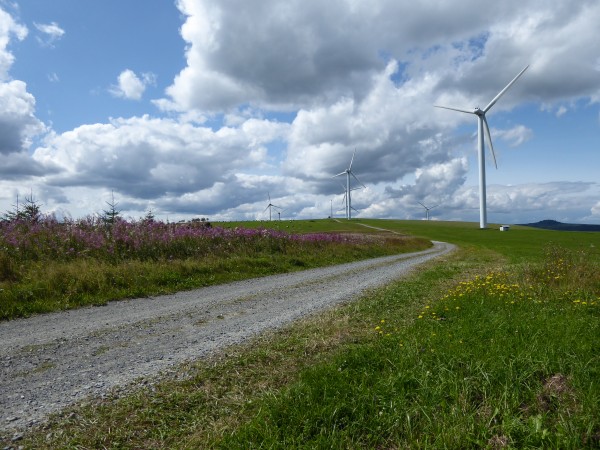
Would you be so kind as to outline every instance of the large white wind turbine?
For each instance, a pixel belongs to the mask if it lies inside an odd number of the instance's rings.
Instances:
[[[530,66],[528,65],[503,89],[499,92],[489,104],[483,109],[477,107],[473,110],[468,110],[436,105],[436,107],[477,115],[478,121],[478,152],[479,174],[480,215],[480,228],[487,228],[486,192],[485,165],[484,142],[484,129],[496,167],[497,169],[497,164],[490,133],[489,127],[485,115],[494,105],[500,98],[517,80],[525,71]]]
[[[431,206],[433,207],[428,207],[422,203],[421,202],[417,202],[426,209],[426,220],[429,221],[429,211],[434,208],[440,205]]]
[[[268,208],[269,212],[269,221],[273,220],[272,219],[272,208],[281,209],[281,207],[271,204],[270,193],[268,193],[269,204],[268,205],[263,212],[264,213]]]
[[[352,171],[352,166],[356,151],[355,149],[351,159],[349,167],[344,171],[334,176],[333,178],[343,175],[346,175],[346,217],[349,221],[351,218],[351,210],[353,209],[351,205],[351,189],[350,177],[352,176],[361,185],[366,188],[366,187],[356,176]]]

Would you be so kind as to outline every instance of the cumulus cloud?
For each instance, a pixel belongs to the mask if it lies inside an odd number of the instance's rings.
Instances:
[[[411,77],[431,71],[439,75],[438,94],[454,91],[454,97],[472,107],[489,100],[526,64],[531,63],[527,80],[515,87],[515,96],[512,101],[504,101],[503,108],[509,108],[526,92],[528,98],[558,99],[597,92],[597,63],[585,55],[594,54],[596,44],[590,37],[600,12],[600,6],[592,0],[583,1],[572,7],[561,2],[521,4],[504,1],[481,10],[475,0],[452,4],[399,4],[393,1],[382,1],[375,5],[347,0],[335,0],[324,4],[315,0],[292,0],[283,4],[274,0],[264,1],[259,6],[238,0],[224,2],[213,0],[178,0],[177,5],[186,18],[180,32],[187,45],[187,65],[167,91],[173,102],[170,106],[182,109],[226,110],[242,103],[252,103],[274,108],[293,105],[303,107],[335,101],[342,97],[359,98],[367,92],[372,75],[385,67],[387,57],[410,63],[404,75]]]
[[[0,106],[0,155],[6,155],[20,153],[27,149],[35,135],[45,130],[44,126],[35,116],[35,98],[27,90],[26,84],[19,80],[9,80],[9,70],[14,60],[14,56],[7,49],[13,35],[19,40],[25,39],[28,30],[23,26],[15,22],[13,18],[6,12],[0,9]],[[13,167],[15,161],[9,162],[5,161],[9,166]],[[19,174],[20,170],[14,170]]]
[[[0,178],[3,182],[8,180],[11,181],[22,182],[26,179],[28,184],[31,184],[31,180],[36,177],[41,177],[49,174],[56,173],[59,169],[55,164],[51,163],[45,165],[34,160],[27,154],[22,152],[13,154],[0,154]]]
[[[510,223],[528,223],[546,219],[552,219],[567,222],[579,222],[589,214],[591,206],[597,194],[597,184],[588,182],[552,182],[548,183],[530,183],[513,186],[505,186],[491,185],[488,190],[488,212],[497,219],[505,217],[511,218]]]
[[[41,36],[37,36],[37,39],[40,44],[46,46],[53,46],[55,42],[61,38],[66,33],[56,22],[52,22],[47,24],[34,23],[35,28],[43,35]]]
[[[331,176],[345,169],[355,148],[357,152],[354,167],[362,181],[376,185],[376,189],[356,195],[384,207],[368,206],[369,210],[400,214],[418,195],[427,197],[425,186],[436,187],[449,198],[462,189],[462,202],[478,209],[477,189],[466,189],[466,152],[472,152],[474,141],[471,135],[455,136],[453,130],[462,123],[473,123],[472,116],[435,112],[431,105],[440,103],[469,108],[486,104],[527,64],[532,64],[524,77],[494,106],[494,112],[508,110],[525,101],[540,101],[550,105],[568,98],[592,96],[599,88],[596,65],[585,65],[596,44],[581,30],[594,30],[600,7],[588,0],[571,9],[559,3],[520,5],[506,1],[483,10],[473,0],[456,5],[405,5],[386,0],[375,4],[338,0],[324,4],[314,1],[264,2],[258,7],[240,1],[180,0],[176,3],[186,20],[180,32],[187,45],[187,64],[166,91],[167,97],[156,102],[161,108],[200,114],[224,113],[232,127],[237,126],[236,108],[249,105],[262,111],[296,111],[284,149],[281,172],[288,177],[301,180],[303,196],[336,194],[340,189]],[[512,124],[508,129],[493,128],[497,151],[503,143],[516,148],[534,137],[531,129],[521,124]],[[412,175],[414,182],[398,189],[398,182]],[[563,38],[572,33],[579,27],[575,41]],[[566,59],[573,65],[567,68],[560,61]]]
[[[43,124],[34,116],[35,106],[35,100],[33,96],[27,92],[25,83],[18,80],[14,80],[6,83],[0,83],[0,104],[3,105],[0,109],[0,154],[6,154],[20,152],[26,150],[31,143],[31,138],[45,130]]]
[[[495,129],[491,130],[493,140],[497,136],[509,143],[510,147],[516,147],[531,139],[533,135],[533,131],[530,129],[522,125],[518,125],[508,130],[501,130]]]
[[[550,183],[528,183],[510,186],[494,185],[489,185],[487,199],[488,217],[489,223],[503,223],[514,224],[535,222],[546,219],[552,219],[570,223],[575,223],[593,219],[593,210],[590,216],[590,209],[598,192],[598,186],[593,183],[575,182],[552,182]],[[434,211],[434,217],[443,220],[463,220],[476,221],[479,216],[479,204],[478,187],[462,185],[450,195],[436,198],[430,197],[424,201],[425,205],[438,205]],[[406,218],[424,217],[423,208],[418,206],[409,196],[394,198],[398,206],[402,206],[407,211]],[[411,211],[411,200],[413,206]]]
[[[392,186],[387,186],[384,192],[384,199],[380,200],[387,205],[388,217],[398,217],[397,213],[403,214],[405,218],[414,218],[413,214],[422,208],[420,202],[430,207],[435,205],[439,206],[443,205],[447,207],[456,202],[456,193],[460,191],[465,181],[468,167],[466,158],[455,158],[447,162],[434,164],[416,169],[413,182],[396,187]]]
[[[242,175],[247,169],[264,163],[266,155],[264,148],[265,143],[285,134],[287,126],[251,119],[239,128],[223,127],[215,131],[210,129],[168,119],[160,119],[145,116],[137,118],[116,119],[106,124],[85,125],[65,133],[48,137],[45,146],[37,148],[33,157],[41,165],[56,164],[60,169],[59,173],[44,178],[47,185],[63,188],[82,186],[113,189],[117,194],[142,201],[153,201],[169,211],[179,205],[183,214],[190,208],[183,208],[184,199],[195,199],[194,208],[199,210],[198,201],[210,199],[213,194],[223,202],[231,201],[232,206],[244,203],[247,195],[257,190],[241,185]],[[211,201],[205,207],[210,208]]]
[[[19,40],[24,40],[28,33],[28,31],[26,27],[16,22],[7,12],[0,8],[0,81],[6,80],[8,76],[8,72],[14,61],[14,55],[6,49],[12,36],[16,37]]]
[[[346,168],[355,147],[357,152],[355,165],[364,182],[393,182],[427,164],[443,162],[449,158],[446,139],[437,132],[435,125],[428,120],[431,104],[413,101],[418,96],[427,96],[426,88],[428,81],[411,81],[397,87],[392,79],[399,67],[393,61],[372,77],[372,90],[361,99],[343,98],[331,105],[300,111],[292,123],[287,159],[284,165],[284,172],[316,180],[324,179]]]
[[[131,69],[125,69],[118,77],[118,84],[111,86],[109,90],[114,96],[133,100],[140,100],[142,97],[146,89],[150,85],[154,85],[156,81],[155,75],[151,73],[143,73],[140,78]]]

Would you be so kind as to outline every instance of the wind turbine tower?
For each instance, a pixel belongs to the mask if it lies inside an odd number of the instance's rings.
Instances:
[[[352,171],[352,166],[354,158],[356,153],[356,148],[353,154],[348,168],[344,171],[334,176],[333,178],[344,175],[346,175],[346,217],[349,221],[351,218],[351,210],[353,209],[351,205],[351,185],[350,178],[351,176],[361,185],[366,188],[366,187],[356,176]]]
[[[268,205],[263,212],[264,213],[268,208],[269,212],[269,221],[273,220],[272,219],[272,208],[280,209],[282,208],[271,203],[270,194],[269,192],[268,194],[269,203]]]
[[[497,164],[488,123],[486,119],[486,114],[495,104],[500,98],[517,80],[527,69],[529,64],[517,75],[513,79],[505,88],[500,91],[484,109],[477,107],[473,110],[467,110],[444,106],[435,105],[435,107],[476,115],[478,120],[478,153],[479,175],[480,216],[480,229],[487,228],[486,191],[484,141],[484,131],[487,138],[496,168]]]

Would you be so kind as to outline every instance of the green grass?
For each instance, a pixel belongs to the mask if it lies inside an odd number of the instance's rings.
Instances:
[[[506,257],[512,262],[532,262],[541,260],[544,256],[544,250],[547,245],[555,244],[571,250],[584,250],[589,253],[590,257],[596,258],[600,257],[600,232],[563,232],[520,226],[511,226],[510,231],[504,232],[499,231],[499,224],[490,224],[488,229],[483,230],[479,229],[479,224],[474,223],[431,221],[389,221],[361,219],[356,223],[365,223],[416,236],[455,243],[464,248],[469,248],[490,250]]]
[[[458,244],[462,249],[441,261],[430,263],[411,277],[370,293],[361,299],[226,351],[223,355],[181,368],[183,380],[166,380],[147,390],[86,405],[65,413],[48,428],[27,436],[22,444],[27,448],[518,448],[599,448],[600,444],[600,266],[597,249],[600,244],[600,233],[565,233],[514,227],[507,233],[477,229],[475,224],[360,220],[368,224]],[[348,227],[361,226],[354,221]]]
[[[379,339],[361,343],[302,373],[297,382],[265,400],[259,413],[229,436],[213,443],[222,448],[355,448],[460,448],[508,445],[518,448],[581,448],[600,445],[600,358],[597,338],[600,334],[600,295],[584,294],[571,295],[547,287],[545,274],[526,285],[517,284],[522,274],[517,272],[515,280],[506,274],[492,274],[461,284],[442,298],[424,305],[413,324],[406,326],[406,317],[385,313],[371,328]],[[598,289],[600,280],[597,275],[593,285]],[[573,274],[563,273],[568,280]]]
[[[316,219],[312,220],[291,220],[255,221],[233,222],[216,222],[215,225],[226,228],[244,227],[247,228],[269,228],[292,233],[301,233],[301,234],[314,232],[318,233],[323,232],[336,232],[345,233],[349,232],[356,233],[368,233],[373,231],[361,226],[355,219],[350,221],[343,219]]]

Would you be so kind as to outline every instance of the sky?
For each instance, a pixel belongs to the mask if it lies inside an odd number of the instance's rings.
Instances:
[[[27,197],[33,197],[45,212],[73,219],[102,213],[112,201],[124,218],[140,219],[150,211],[157,219],[173,221],[202,217],[212,220],[269,220],[269,202],[278,206],[281,220],[344,217],[342,177],[332,178],[347,168],[355,151],[352,170],[365,186],[352,191],[353,216],[367,218],[424,219],[426,205],[432,220],[480,221],[476,116],[433,107],[438,104],[463,109],[484,108],[526,65],[530,66],[487,114],[498,165],[497,170],[486,147],[487,207],[489,223],[515,224],[550,219],[571,223],[600,223],[600,4],[597,0],[507,0],[500,2],[433,0],[410,2],[391,0],[165,0],[149,3],[145,0],[0,0],[0,213],[8,212]]]

